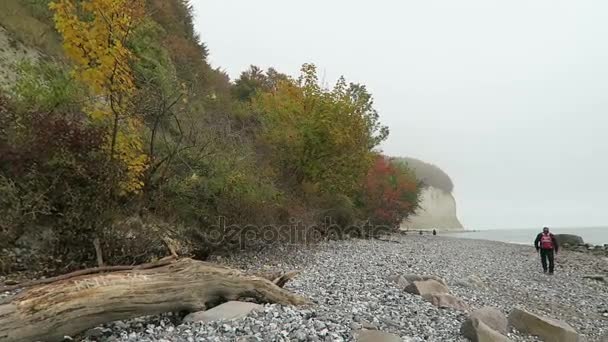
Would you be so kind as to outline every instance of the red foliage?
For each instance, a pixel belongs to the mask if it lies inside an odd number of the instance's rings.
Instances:
[[[377,225],[385,225],[391,227],[397,227],[406,218],[417,209],[418,204],[419,184],[413,173],[404,166],[393,162],[385,156],[378,155],[368,173],[365,182],[362,197],[363,205],[366,212],[371,223]]]
[[[39,168],[58,158],[67,157],[74,163],[94,174],[98,172],[100,165],[90,164],[92,153],[100,152],[104,142],[104,130],[100,127],[93,127],[77,119],[71,119],[52,113],[31,113],[27,119],[27,131],[20,140],[21,144],[10,143],[4,139],[0,139],[0,168],[12,176],[20,177],[34,168]]]

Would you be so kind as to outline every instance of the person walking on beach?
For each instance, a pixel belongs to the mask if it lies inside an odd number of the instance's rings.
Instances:
[[[557,254],[558,250],[558,244],[553,234],[549,232],[549,228],[544,226],[543,232],[538,234],[534,242],[535,247],[541,258],[541,263],[545,274],[548,270],[551,276],[554,272],[554,253]]]
[[[434,236],[437,235],[436,229],[433,229],[432,233]]]

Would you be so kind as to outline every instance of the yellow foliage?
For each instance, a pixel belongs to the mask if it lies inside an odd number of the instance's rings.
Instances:
[[[143,186],[141,179],[146,169],[148,160],[143,150],[143,144],[140,133],[142,124],[132,113],[131,101],[135,92],[134,76],[129,63],[135,56],[126,46],[127,40],[134,27],[142,20],[144,12],[144,0],[59,0],[48,5],[54,12],[54,20],[56,28],[63,38],[63,46],[66,54],[74,63],[73,76],[87,85],[93,99],[85,109],[92,121],[108,127],[109,157],[118,159],[127,170],[127,179],[120,185],[124,193],[138,192]]]
[[[117,133],[116,152],[118,158],[127,168],[127,177],[128,181],[122,184],[122,189],[124,193],[136,193],[140,191],[144,185],[141,179],[141,175],[146,171],[148,160],[147,156],[143,152],[143,144],[141,138],[137,135],[137,131],[133,132],[121,132],[123,131]]]
[[[63,46],[66,53],[76,64],[75,75],[89,86],[95,95],[109,96],[116,92],[126,95],[132,95],[134,88],[133,76],[128,61],[134,56],[125,45],[127,39],[133,28],[142,18],[144,9],[142,0],[60,0],[49,5],[54,12],[54,19],[56,28],[63,37]]]

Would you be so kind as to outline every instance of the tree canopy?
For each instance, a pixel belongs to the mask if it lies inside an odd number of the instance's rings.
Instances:
[[[396,158],[403,162],[415,172],[417,178],[421,180],[426,185],[435,187],[449,193],[453,191],[454,187],[453,183],[448,174],[438,167],[434,165],[414,158],[406,157]]]
[[[167,239],[174,241],[188,254],[202,259],[217,249],[233,247],[255,238],[234,234],[219,222],[249,234],[272,225],[282,234],[289,232],[282,227],[298,221],[306,227],[317,227],[328,221],[342,229],[364,226],[365,222],[395,228],[417,208],[420,185],[409,166],[383,156],[378,148],[390,133],[374,107],[373,97],[363,84],[349,83],[342,76],[330,89],[320,85],[315,65],[305,63],[295,78],[272,68],[264,70],[253,65],[235,80],[207,63],[208,50],[194,30],[191,7],[186,0],[41,0],[27,4],[31,17],[55,28],[63,49],[62,57],[20,62],[16,71],[19,79],[8,89],[0,89],[0,190],[5,195],[0,201],[0,247],[11,246],[41,229],[49,234],[39,247],[48,258],[38,265],[57,264],[66,268],[102,262],[115,263],[144,262],[164,254]],[[72,260],[69,266],[64,266],[62,260]]]

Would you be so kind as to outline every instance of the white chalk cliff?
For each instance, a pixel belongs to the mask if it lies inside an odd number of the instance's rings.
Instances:
[[[464,229],[457,216],[456,202],[452,194],[443,190],[431,186],[427,186],[421,193],[421,198],[420,207],[415,215],[409,217],[406,221],[401,224],[401,229],[433,229],[435,228],[443,230],[459,230]]]

